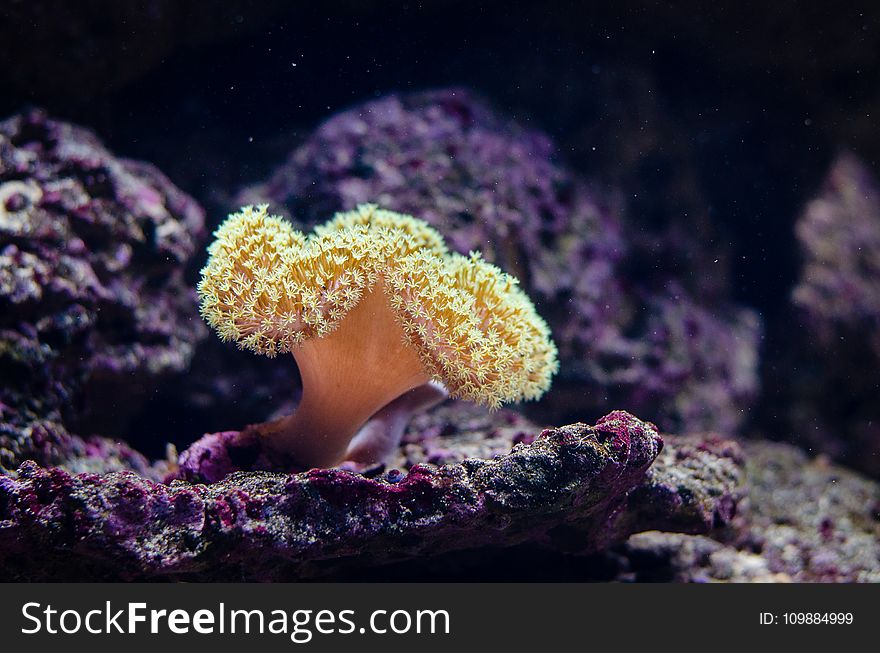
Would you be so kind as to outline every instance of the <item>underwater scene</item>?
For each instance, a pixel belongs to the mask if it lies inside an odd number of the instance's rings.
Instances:
[[[203,2],[199,0],[67,3],[34,0],[0,5],[0,581],[381,581],[878,582],[880,576],[880,5],[848,3],[466,2]]]

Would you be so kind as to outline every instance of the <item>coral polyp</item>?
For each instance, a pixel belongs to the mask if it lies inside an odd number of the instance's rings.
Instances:
[[[432,380],[443,384],[450,395],[496,408],[506,402],[537,399],[547,390],[559,364],[548,327],[512,277],[473,253],[469,257],[449,253],[440,234],[419,219],[365,205],[341,214],[306,237],[283,220],[269,215],[265,204],[236,212],[216,231],[199,287],[202,314],[223,340],[270,357],[289,352],[295,357],[303,380],[303,398],[295,414],[255,428],[302,465],[332,465],[342,461],[352,438],[372,415],[403,394]]]

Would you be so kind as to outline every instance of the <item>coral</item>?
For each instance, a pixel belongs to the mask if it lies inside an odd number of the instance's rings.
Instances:
[[[441,403],[449,397],[447,389],[440,383],[432,381],[412,389],[391,402],[374,414],[352,439],[347,452],[349,468],[357,471],[369,467],[373,461],[380,460],[384,461],[397,451],[410,420],[415,416],[428,410]]]
[[[513,273],[550,325],[560,351],[560,375],[544,414],[575,419],[613,403],[653,418],[666,429],[687,431],[713,428],[729,433],[738,427],[758,391],[757,360],[760,321],[754,312],[719,301],[703,305],[687,295],[681,282],[668,284],[673,290],[662,290],[664,282],[633,286],[634,269],[653,269],[655,263],[643,249],[633,248],[616,195],[601,193],[565,168],[558,160],[556,145],[546,136],[494,113],[486,103],[465,90],[453,89],[391,96],[360,105],[326,120],[265,183],[245,189],[237,198],[242,202],[268,202],[286,207],[288,215],[309,225],[338,210],[349,210],[364,202],[376,202],[387,208],[419,216],[448,236],[449,248],[461,253],[480,248],[488,260]]]
[[[469,257],[448,253],[438,233],[416,219],[365,205],[350,213],[340,215],[308,237],[292,229],[286,221],[267,215],[266,207],[246,207],[232,216],[217,230],[199,286],[202,313],[223,339],[268,356],[292,352],[303,380],[303,397],[293,416],[254,428],[301,465],[327,466],[342,462],[352,438],[370,417],[394,399],[432,379],[439,382],[454,396],[496,407],[503,402],[538,398],[548,387],[557,368],[556,351],[546,326],[514,279],[472,253]],[[394,448],[387,448],[359,447],[360,454]]]
[[[440,467],[417,463],[405,474],[392,470],[373,479],[341,470],[316,470],[292,475],[272,473],[234,474],[213,485],[157,484],[130,473],[72,475],[26,463],[15,478],[0,478],[0,560],[6,573],[25,578],[71,578],[83,573],[108,578],[290,579],[325,575],[357,565],[372,567],[389,561],[421,559],[448,551],[511,546],[527,542],[555,550],[586,552],[601,549],[642,528],[630,497],[639,492],[639,515],[647,516],[655,502],[663,513],[648,520],[653,527],[668,519],[670,528],[702,533],[710,525],[704,515],[727,516],[728,508],[713,510],[711,501],[723,504],[736,490],[735,473],[701,495],[710,503],[695,511],[690,507],[692,486],[706,482],[705,474],[690,482],[687,470],[674,477],[680,489],[654,479],[646,483],[645,474],[662,445],[653,427],[623,412],[615,412],[591,427],[581,424],[547,430],[492,460],[473,458]],[[53,527],[60,522],[72,525],[68,530]]]
[[[48,465],[81,455],[90,442],[69,434],[68,429],[118,433],[160,380],[187,368],[196,343],[206,333],[197,316],[194,294],[183,281],[183,266],[193,252],[203,224],[203,211],[150,165],[114,158],[92,134],[35,111],[0,122],[0,372],[5,380],[0,392],[0,470],[9,471],[29,457]]]
[[[490,458],[507,453],[514,444],[532,442],[540,428],[518,413],[505,408],[491,413],[475,405],[456,401],[450,402],[428,413],[413,411],[407,406],[412,400],[405,395],[390,404],[365,425],[364,429],[384,431],[389,426],[398,433],[392,434],[395,445],[384,464],[360,467],[364,473],[375,474],[387,469],[407,470],[418,464],[441,465],[459,463],[468,458]],[[228,431],[208,434],[197,441],[180,455],[179,466],[167,480],[183,479],[196,483],[212,483],[222,480],[231,473],[255,469],[282,472],[287,462],[274,454],[254,429]],[[429,384],[415,389],[417,403],[430,399]],[[401,423],[395,424],[396,402],[405,403]]]

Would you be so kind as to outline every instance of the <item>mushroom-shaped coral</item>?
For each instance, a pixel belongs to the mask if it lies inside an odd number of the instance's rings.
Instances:
[[[217,230],[199,286],[202,314],[223,340],[271,357],[290,352],[298,362],[304,394],[293,415],[254,427],[273,449],[289,455],[299,466],[330,466],[347,459],[352,439],[371,417],[399,396],[430,381],[442,383],[452,396],[496,407],[505,402],[536,399],[546,391],[557,368],[557,353],[548,329],[514,279],[473,252],[468,257],[449,253],[440,234],[418,219],[365,205],[341,214],[306,237],[280,218],[267,215],[267,206],[247,207],[229,217]],[[357,452],[371,451],[376,463],[389,446],[370,447],[359,441]]]

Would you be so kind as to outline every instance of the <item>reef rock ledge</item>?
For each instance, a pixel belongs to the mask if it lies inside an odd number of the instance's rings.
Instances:
[[[45,469],[27,461],[15,476],[0,477],[0,568],[13,569],[20,578],[143,578],[280,580],[320,576],[348,566],[369,565],[485,546],[510,546],[527,542],[574,553],[598,550],[644,528],[657,527],[658,515],[685,531],[705,531],[716,517],[730,518],[732,507],[695,511],[675,499],[676,490],[662,481],[662,472],[645,474],[664,446],[653,425],[617,410],[590,426],[581,423],[544,431],[529,444],[516,444],[509,453],[490,459],[468,458],[459,463],[440,466],[414,465],[406,475],[393,469],[376,479],[338,469],[316,469],[301,473],[237,472],[215,484],[156,483],[130,472],[73,475],[57,468]],[[724,497],[732,496],[737,474],[732,464]],[[696,496],[681,479],[675,482],[690,496]],[[650,510],[650,504],[662,505],[659,512]]]

